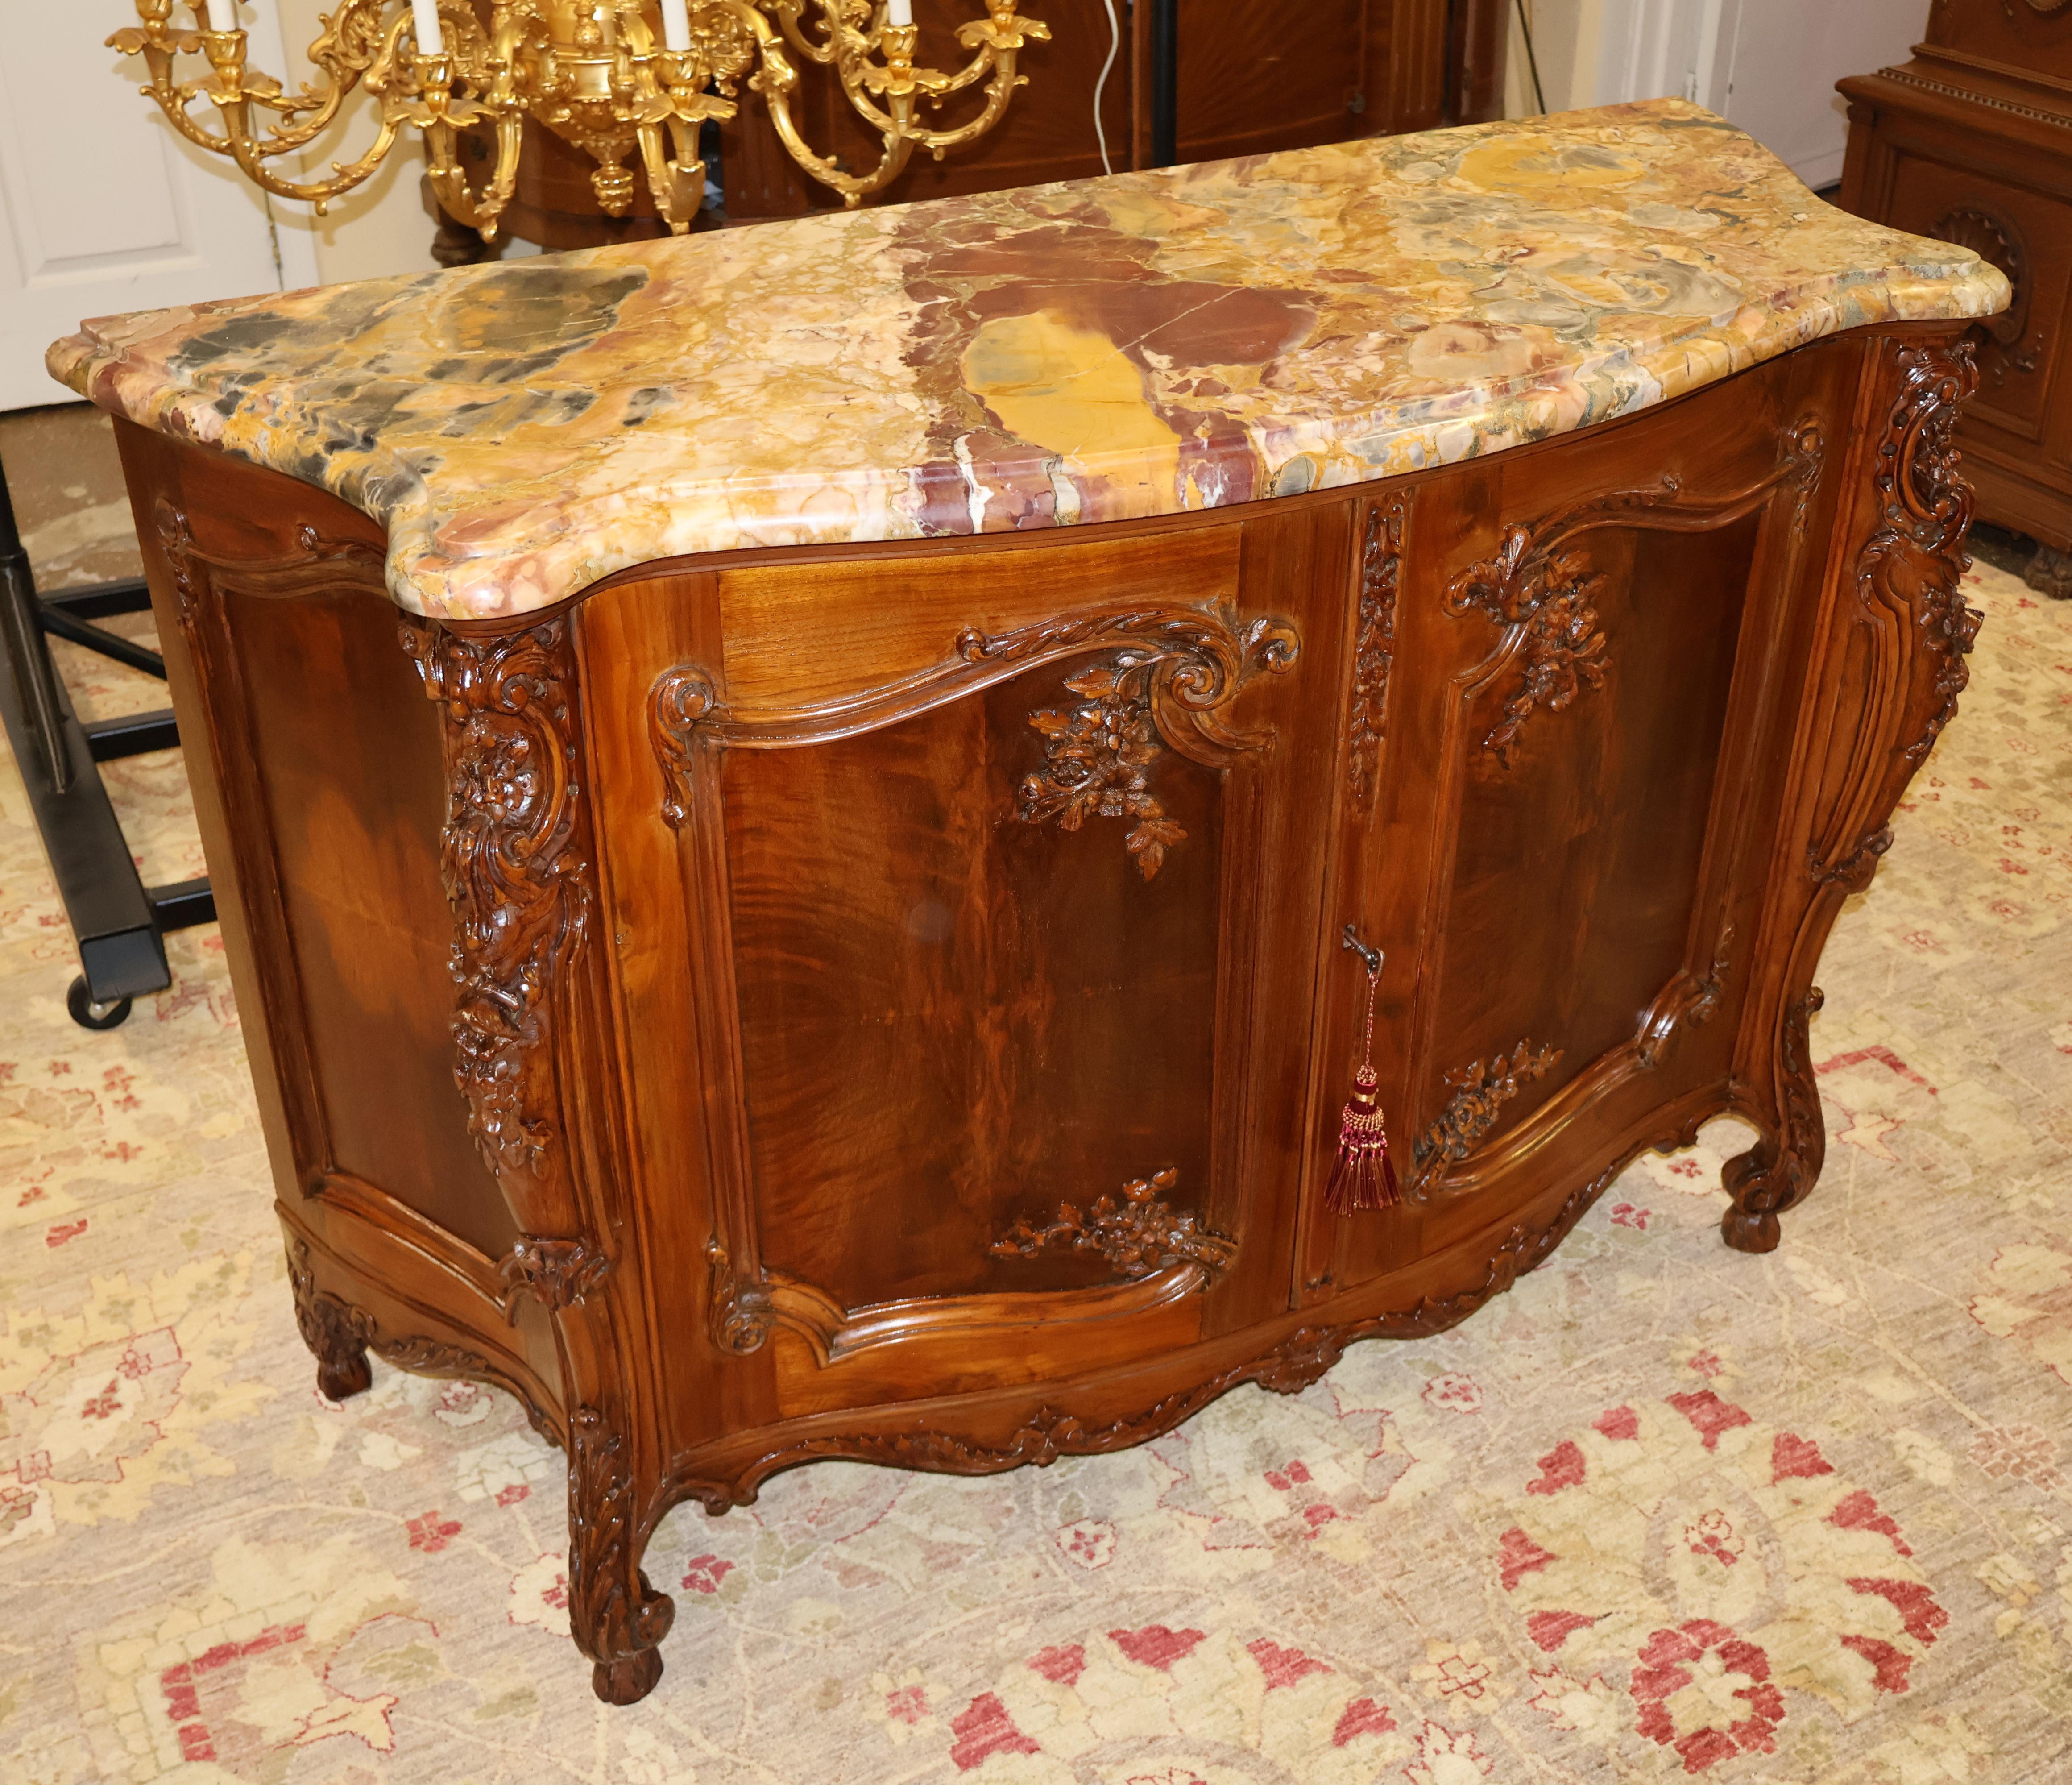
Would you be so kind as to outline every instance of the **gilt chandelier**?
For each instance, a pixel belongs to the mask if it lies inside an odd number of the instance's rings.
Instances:
[[[968,60],[953,73],[917,66],[911,0],[494,0],[484,16],[466,0],[341,0],[307,53],[321,78],[290,93],[277,78],[249,68],[236,0],[191,0],[192,29],[174,22],[176,0],[135,0],[142,25],[117,31],[109,46],[143,58],[150,78],[143,88],[187,140],[228,158],[267,193],[310,202],[317,212],[371,177],[406,131],[422,134],[433,191],[446,215],[493,241],[515,187],[527,116],[589,153],[598,204],[609,216],[625,216],[634,196],[635,154],[660,216],[680,234],[703,203],[705,173],[697,142],[703,121],[733,118],[741,82],[762,96],[784,148],[802,170],[852,206],[895,180],[918,147],[939,158],[992,130],[1026,77],[1016,73],[1017,55],[1029,40],[1050,37],[1046,24],[1018,14],[1018,0],[986,0],[987,12],[955,31]],[[850,105],[884,145],[876,167],[853,172],[806,144],[791,113],[800,75],[793,56],[833,69]],[[372,142],[356,159],[334,162],[327,179],[288,179],[268,164],[305,150],[331,125],[356,86],[379,100],[381,121]],[[471,187],[456,152],[462,132],[479,129],[494,136],[495,159],[485,183]],[[983,84],[982,102],[964,122],[946,130],[921,123],[916,113]],[[210,68],[195,79],[176,79],[177,58],[200,54]]]

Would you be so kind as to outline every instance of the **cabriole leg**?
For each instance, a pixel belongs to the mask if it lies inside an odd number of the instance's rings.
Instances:
[[[673,1623],[673,1601],[654,1590],[639,1565],[644,1541],[635,1527],[634,1483],[622,1456],[622,1438],[596,1408],[586,1405],[574,1409],[569,1426],[570,1631],[578,1645],[594,1662],[593,1687],[598,1698],[615,1705],[630,1705],[644,1697],[659,1681],[664,1668],[658,1648]]]
[[[1722,1237],[1730,1248],[1749,1252],[1769,1252],[1780,1240],[1779,1215],[1803,1200],[1816,1182],[1824,1162],[1826,1130],[1816,1083],[1810,1063],[1809,1019],[1824,1001],[1819,987],[1786,1006],[1780,1022],[1774,1073],[1778,1110],[1774,1124],[1751,1150],[1728,1162],[1722,1181],[1733,1201],[1721,1219]]]

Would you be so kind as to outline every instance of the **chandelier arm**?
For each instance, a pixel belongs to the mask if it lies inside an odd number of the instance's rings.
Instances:
[[[857,37],[860,47],[865,40],[834,13],[832,0],[816,0],[823,15],[822,24],[827,35],[825,42],[817,45],[807,39],[800,20],[805,0],[757,0],[773,14],[784,37],[798,52],[819,65],[834,65],[845,51],[845,37]]]
[[[939,158],[945,152],[974,140],[993,128],[1005,112],[1015,88],[1027,83],[1027,78],[1014,73],[1013,51],[1001,52],[997,72],[987,88],[987,103],[979,114],[964,125],[947,131],[919,129],[913,133],[919,145],[931,150]]]
[[[521,147],[523,113],[514,108],[497,110],[493,119],[496,140],[496,161],[490,181],[479,193],[469,190],[466,174],[454,153],[457,133],[451,118],[437,118],[426,127],[425,135],[430,157],[427,175],[441,208],[458,223],[480,232],[486,240],[494,240],[499,231],[499,220],[513,193]]]

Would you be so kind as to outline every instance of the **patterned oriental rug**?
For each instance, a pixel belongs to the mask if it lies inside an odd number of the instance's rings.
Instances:
[[[1983,569],[1971,581],[1987,616],[1961,714],[1926,765],[1873,888],[1844,915],[1824,964],[1814,1047],[1832,1138],[1824,1180],[1767,1259],[1722,1248],[1717,1170],[1745,1132],[1716,1124],[1694,1151],[1632,1167],[1543,1269],[1447,1336],[1363,1346],[1297,1398],[1240,1388],[1169,1437],[1129,1453],[973,1482],[826,1463],[776,1479],[750,1510],[672,1516],[648,1565],[679,1606],[660,1688],[635,1709],[601,1708],[565,1634],[562,1466],[499,1393],[376,1370],[374,1391],[341,1407],[321,1399],[296,1331],[236,1015],[213,928],[174,938],[177,985],[107,1035],[74,1028],[61,1005],[72,958],[12,765],[0,766],[0,1771],[5,1785],[128,1780],[805,1785],[1456,1785],[1687,1779],[1784,1785],[2012,1785],[2072,1777],[2072,612]],[[157,878],[200,870],[176,759],[111,766],[131,833]],[[154,701],[122,672],[75,656],[67,666],[96,710]]]

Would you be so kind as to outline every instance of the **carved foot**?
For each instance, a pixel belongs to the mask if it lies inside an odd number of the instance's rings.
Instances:
[[[367,1347],[375,1331],[369,1316],[332,1294],[317,1289],[308,1244],[297,1236],[291,1240],[289,1256],[290,1273],[299,1331],[318,1364],[318,1384],[322,1392],[335,1402],[368,1390],[372,1383]]]
[[[372,1375],[366,1351],[361,1347],[331,1355],[320,1355],[317,1377],[319,1390],[332,1401],[341,1401],[371,1388]]]
[[[1723,1240],[1731,1248],[1750,1253],[1766,1253],[1777,1248],[1781,1236],[1779,1213],[1800,1201],[1813,1180],[1806,1161],[1790,1152],[1782,1153],[1766,1137],[1749,1152],[1729,1161],[1722,1174],[1723,1186],[1733,1200],[1720,1219]]]
[[[2045,545],[2040,545],[2025,573],[2024,579],[2028,586],[2053,598],[2072,601],[2072,553],[2062,552]]]
[[[623,1707],[639,1702],[652,1691],[661,1676],[664,1667],[659,1650],[649,1649],[610,1664],[598,1663],[593,1667],[593,1685],[596,1697],[605,1703]]]
[[[619,1705],[636,1702],[653,1688],[663,1670],[658,1647],[673,1623],[674,1602],[656,1591],[638,1564],[646,1535],[636,1521],[639,1497],[624,1458],[623,1436],[600,1409],[586,1405],[574,1408],[569,1419],[569,1606],[571,1631],[578,1647],[594,1661],[593,1687],[600,1699]]]

